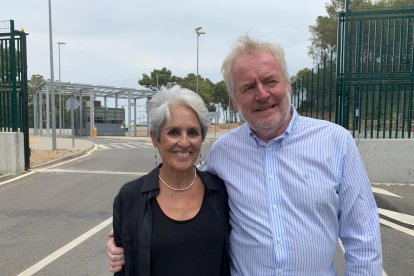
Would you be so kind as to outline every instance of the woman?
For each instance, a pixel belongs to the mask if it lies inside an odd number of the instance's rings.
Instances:
[[[163,162],[148,174],[124,185],[114,200],[114,214],[113,218],[114,238],[116,245],[124,247],[125,265],[117,275],[223,275],[229,275],[228,242],[229,231],[227,194],[224,183],[216,176],[209,173],[198,171],[194,164],[199,156],[202,144],[207,132],[209,120],[208,112],[201,98],[194,92],[176,86],[170,89],[162,89],[149,101],[150,129],[152,142],[159,152]]]

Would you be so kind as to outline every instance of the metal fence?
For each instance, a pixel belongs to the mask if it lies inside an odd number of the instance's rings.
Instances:
[[[18,31],[14,30],[14,20],[8,21],[0,21],[0,132],[23,132],[24,137],[25,167],[26,171],[30,166],[30,155],[28,125],[28,98],[27,75],[26,40],[26,35],[24,31]]]
[[[301,78],[293,82],[293,101],[302,115],[328,120],[340,124],[351,131],[354,137],[375,138],[412,138],[414,128],[413,112],[414,86],[414,9],[402,9],[398,10],[390,10],[355,12],[349,11],[339,13],[338,30],[338,45],[335,53],[323,58],[323,61]]]
[[[304,116],[326,120],[334,122],[335,120],[336,94],[335,84],[336,86],[336,60],[333,52],[328,56],[324,56],[321,62],[313,68],[303,72],[303,75],[301,76],[292,83],[292,103],[297,109],[300,114]]]

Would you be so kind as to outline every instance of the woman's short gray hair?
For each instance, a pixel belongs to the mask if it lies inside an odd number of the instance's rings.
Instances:
[[[247,35],[240,37],[237,41],[234,48],[228,55],[224,61],[221,69],[225,83],[229,92],[230,96],[234,96],[234,86],[233,82],[231,78],[232,68],[234,62],[240,55],[264,51],[271,53],[280,66],[284,75],[287,81],[289,78],[283,49],[278,45],[252,39]]]
[[[154,134],[157,141],[160,141],[160,130],[171,117],[170,108],[176,104],[180,104],[191,108],[195,112],[200,123],[202,134],[202,141],[206,137],[210,121],[209,117],[209,113],[204,102],[200,96],[191,90],[176,85],[170,88],[162,87],[152,98],[148,103],[149,118],[150,126],[150,131]]]

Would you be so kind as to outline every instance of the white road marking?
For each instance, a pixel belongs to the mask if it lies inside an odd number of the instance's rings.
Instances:
[[[399,225],[380,218],[380,223],[381,223],[395,229],[412,236],[414,237],[414,230],[409,229],[405,227]]]
[[[58,166],[83,158],[89,155],[94,151],[97,149],[97,145],[95,144],[93,149],[81,156],[65,161],[49,166],[45,168],[39,169],[30,170],[29,172],[5,181],[1,182],[0,181],[0,186],[17,180],[31,175],[37,172],[41,172],[44,170]]]
[[[43,173],[76,173],[95,174],[105,174],[124,175],[137,175],[139,176],[147,174],[148,172],[128,172],[108,171],[93,171],[81,170],[61,169],[45,169],[38,172]]]
[[[35,171],[31,171],[27,173],[21,175],[8,180],[4,181],[0,183],[0,186],[14,181],[28,176],[33,174],[37,172]]]
[[[414,187],[414,184],[406,183],[371,183],[371,185],[380,186],[405,186]]]
[[[153,145],[149,144],[145,144],[127,143],[111,143],[107,144],[102,144],[98,145],[99,149],[105,149],[103,150],[112,149],[128,149],[149,148],[153,148]]]
[[[379,194],[381,194],[391,196],[402,198],[402,197],[398,195],[388,191],[384,189],[379,188],[371,187],[373,192]]]
[[[124,144],[123,146],[131,148],[139,148],[139,146],[134,144]]]
[[[54,261],[66,253],[82,243],[103,229],[112,223],[112,217],[109,218],[80,236],[67,244],[46,257],[27,269],[16,276],[26,276],[34,274]]]
[[[110,144],[110,146],[109,144],[110,148],[122,149],[126,149],[124,147],[118,144]]]
[[[99,145],[98,147],[102,149],[109,149],[111,148],[105,145]]]
[[[381,214],[388,217],[406,224],[414,225],[414,216],[388,210],[384,209],[378,208],[380,214]]]

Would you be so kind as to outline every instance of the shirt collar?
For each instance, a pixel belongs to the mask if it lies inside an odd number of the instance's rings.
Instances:
[[[158,181],[159,170],[162,165],[163,164],[160,164],[150,172],[145,179],[142,187],[141,192],[147,192],[159,190],[159,179]]]

